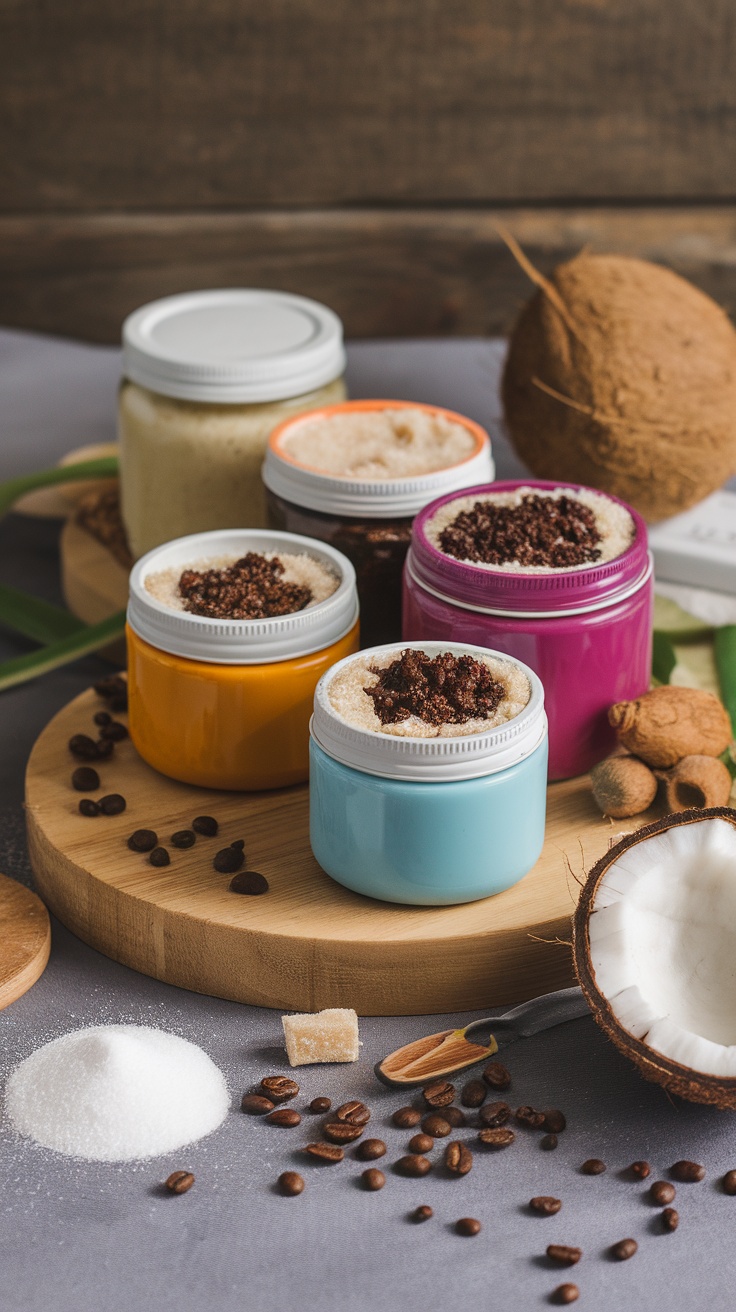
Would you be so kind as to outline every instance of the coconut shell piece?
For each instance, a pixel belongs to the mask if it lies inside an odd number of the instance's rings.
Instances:
[[[673,813],[696,807],[707,808],[726,806],[729,800],[733,782],[729,771],[725,764],[716,757],[701,755],[691,755],[683,758],[678,764],[668,771],[659,772],[659,777],[664,783],[667,811]]]
[[[696,755],[719,756],[729,745],[732,735],[730,719],[723,705],[714,694],[700,689],[665,685],[653,689],[634,701],[620,702],[611,707],[608,714],[609,721],[616,730],[621,744],[652,767],[667,768],[674,766],[686,756]]]
[[[620,755],[610,757],[596,765],[591,772],[592,789],[595,800],[604,815],[614,818],[625,818],[639,814],[647,809],[654,800],[657,790],[657,778],[651,769],[636,757],[627,755]]]
[[[610,866],[628,850],[673,826],[688,825],[708,819],[723,819],[736,828],[736,810],[718,807],[701,810],[691,809],[652,823],[623,838],[598,861],[587,876],[573,919],[573,956],[575,971],[583,993],[597,1023],[622,1054],[635,1064],[644,1078],[689,1101],[715,1106],[723,1110],[736,1110],[736,1078],[727,1078],[693,1070],[656,1051],[624,1029],[598,985],[592,968],[589,924],[599,886]]]

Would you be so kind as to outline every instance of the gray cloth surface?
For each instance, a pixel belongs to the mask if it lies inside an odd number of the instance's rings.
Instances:
[[[513,1148],[494,1155],[478,1150],[470,1175],[454,1180],[438,1165],[425,1180],[404,1180],[390,1170],[412,1133],[391,1126],[389,1114],[409,1098],[381,1088],[372,1073],[373,1062],[402,1043],[472,1017],[362,1019],[362,1056],[355,1066],[308,1067],[295,1073],[301,1087],[297,1108],[316,1095],[363,1098],[374,1109],[369,1131],[388,1144],[385,1187],[379,1194],[362,1191],[352,1148],[341,1166],[315,1167],[300,1156],[298,1146],[317,1137],[318,1118],[306,1115],[299,1130],[278,1130],[237,1111],[241,1093],[265,1074],[286,1071],[279,1014],[176,990],[108,961],[55,922],[51,963],[35,988],[0,1015],[0,1080],[39,1044],[82,1025],[121,1022],[163,1026],[201,1045],[227,1074],[234,1110],[220,1129],[201,1143],[152,1162],[112,1166],[68,1160],[17,1138],[5,1120],[0,1131],[0,1308],[7,1312],[148,1312],[153,1309],[175,1312],[278,1312],[291,1308],[330,1312],[426,1312],[450,1307],[528,1309],[547,1305],[554,1286],[571,1279],[581,1287],[580,1307],[600,1312],[659,1306],[683,1312],[734,1306],[736,1201],[721,1194],[717,1179],[736,1163],[735,1117],[675,1100],[642,1079],[587,1018],[518,1043],[502,1054],[513,1074],[511,1103],[563,1108],[569,1124],[555,1153],[540,1150],[538,1134],[520,1129]],[[113,437],[118,353],[20,334],[0,333],[0,478],[52,462],[74,445]],[[352,344],[349,371],[352,394],[429,400],[462,410],[492,428],[499,475],[511,476],[520,469],[498,430],[499,343],[433,342]],[[31,883],[23,839],[21,800],[24,765],[33,741],[50,716],[107,667],[93,658],[2,696],[0,783],[0,870]],[[0,579],[58,600],[56,545],[59,525],[15,515],[0,523]],[[626,1178],[624,1169],[633,1159],[650,1159],[656,1179],[682,1156],[704,1162],[709,1173],[704,1184],[678,1186],[679,1231],[665,1236],[643,1186]],[[584,1260],[572,1270],[554,1270],[543,1254],[551,1241],[581,1246]],[[193,1170],[197,1184],[182,1197],[163,1196],[160,1181],[179,1167]],[[300,1169],[308,1185],[301,1198],[281,1198],[273,1186],[284,1169]],[[527,1200],[539,1193],[558,1195],[564,1204],[556,1218],[531,1216]],[[609,1244],[631,1235],[640,1248],[631,1262],[615,1263],[606,1255]],[[461,1216],[476,1216],[484,1225],[478,1238],[459,1238],[451,1226]],[[605,1159],[609,1171],[598,1178],[580,1175],[579,1166],[590,1155]],[[427,1201],[435,1218],[419,1227],[406,1220],[409,1210]],[[22,641],[6,636],[1,645],[5,656],[23,649]],[[475,1131],[457,1132],[472,1145]]]

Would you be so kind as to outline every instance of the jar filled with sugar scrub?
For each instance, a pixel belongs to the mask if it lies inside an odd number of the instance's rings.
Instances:
[[[608,708],[617,701],[636,698],[648,689],[651,674],[653,583],[645,523],[633,509],[611,496],[580,486],[537,481],[510,481],[468,489],[463,495],[439,498],[416,518],[405,570],[403,624],[404,638],[462,641],[490,647],[526,662],[543,681],[549,725],[551,780],[582,774],[614,748],[616,734],[607,721]]]
[[[130,737],[143,760],[166,776],[191,784],[220,789],[255,790],[282,787],[305,781],[308,775],[309,722],[315,688],[322,674],[336,661],[359,649],[358,605],[354,569],[348,560],[330,546],[294,535],[263,530],[230,530],[187,536],[155,549],[138,562],[131,573],[127,631]]]
[[[361,609],[361,630],[364,643],[372,645],[400,638],[401,631],[401,574],[411,535],[411,522],[419,510],[437,496],[494,476],[488,433],[470,419],[438,407],[398,401],[370,400],[326,407],[279,425],[269,440],[263,472],[266,487],[269,522],[273,527],[306,534],[333,544],[353,562],[356,570]]]
[[[516,884],[534,866],[542,850],[546,809],[547,727],[542,686],[536,675],[520,662],[499,653],[464,644],[423,642],[378,646],[342,660],[323,676],[315,693],[310,752],[310,842],[317,861],[332,878],[358,893],[391,902],[420,905],[445,905],[479,900]]]
[[[120,476],[122,513],[133,557],[138,558],[153,547],[186,534],[222,528],[265,526],[266,521],[261,468],[268,436],[277,424],[294,414],[345,398],[343,376],[345,361],[341,321],[329,308],[303,297],[265,290],[228,289],[187,293],[152,302],[128,316],[123,326],[123,379],[119,395]]]

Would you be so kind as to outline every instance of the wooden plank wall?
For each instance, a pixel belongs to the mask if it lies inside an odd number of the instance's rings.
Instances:
[[[0,323],[114,342],[123,315],[148,298],[190,287],[242,284],[285,287],[326,300],[341,313],[351,336],[497,332],[507,328],[529,288],[498,236],[498,223],[507,225],[543,269],[582,246],[636,253],[671,264],[736,311],[736,9],[731,0],[268,0],[53,0],[0,0]]]

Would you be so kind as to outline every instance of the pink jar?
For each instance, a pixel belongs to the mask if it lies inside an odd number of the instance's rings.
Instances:
[[[508,654],[531,667],[543,682],[549,725],[549,779],[554,780],[583,774],[612,750],[617,739],[607,720],[607,710],[615,701],[636,698],[649,688],[652,652],[653,576],[644,520],[627,505],[635,530],[630,546],[607,563],[535,573],[496,569],[460,561],[440,551],[429,539],[425,530],[441,506],[460,497],[455,491],[432,502],[416,517],[404,572],[403,597],[403,638],[412,641],[453,641],[485,647]],[[542,492],[564,487],[573,493],[584,490],[577,484],[517,480],[463,489],[462,497],[482,498],[522,488]]]

